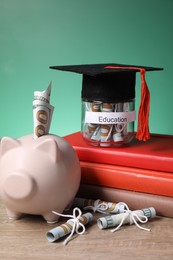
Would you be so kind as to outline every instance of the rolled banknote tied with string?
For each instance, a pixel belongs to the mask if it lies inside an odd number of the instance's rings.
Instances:
[[[99,141],[100,137],[100,125],[98,124],[87,123],[89,124],[84,124],[84,135],[85,137],[90,139],[92,140]],[[84,103],[85,109],[85,111],[98,112],[100,111],[100,108],[101,102],[97,101],[95,101],[91,103],[87,102]]]
[[[54,212],[56,214],[66,217],[70,217],[70,219],[65,223],[48,231],[46,235],[48,242],[54,242],[62,237],[66,236],[66,235],[70,234],[64,242],[65,246],[67,244],[74,232],[75,230],[77,234],[82,234],[85,232],[85,228],[84,226],[93,220],[93,216],[92,214],[88,212],[82,215],[81,211],[77,208],[76,207],[73,211],[73,215],[65,215]],[[78,211],[78,216],[74,215],[76,214],[76,211]],[[80,233],[79,228],[82,228],[82,230]]]
[[[112,137],[112,133],[113,125],[109,124],[105,125],[101,125],[101,132],[100,130],[101,141],[100,146],[110,146],[110,145],[109,141],[110,142]],[[112,112],[114,108],[114,105],[110,103],[103,103],[102,108],[102,112]]]
[[[81,208],[85,210],[92,210],[93,212],[108,213],[118,214],[124,212],[125,207],[123,203],[117,203],[101,201],[100,199],[95,200],[82,198],[76,197],[73,202],[72,205],[73,207],[77,207]]]
[[[45,91],[35,91],[34,93],[33,110],[33,114],[34,132],[34,139],[36,139],[41,136],[49,133],[50,126],[52,118],[53,110],[54,112],[54,108],[50,103],[51,83],[52,85],[51,81],[48,87]]]
[[[127,128],[127,123],[123,124],[115,124],[113,127],[113,139],[115,142],[119,141],[123,141],[123,134],[127,135],[127,130],[125,133],[125,131]],[[117,112],[122,112],[127,111],[129,110],[125,109],[127,105],[127,109],[128,107],[128,103],[116,103],[115,106],[114,111]]]
[[[116,215],[112,215],[100,218],[97,220],[97,224],[100,229],[104,229],[112,227],[117,227],[113,229],[112,228],[111,232],[117,231],[122,225],[129,224],[136,224],[138,228],[148,231],[150,231],[151,230],[140,226],[137,222],[144,223],[145,223],[150,219],[155,217],[156,216],[156,212],[154,208],[153,207],[147,208],[142,209],[133,211],[129,210],[127,206],[126,208],[127,208],[126,212]]]

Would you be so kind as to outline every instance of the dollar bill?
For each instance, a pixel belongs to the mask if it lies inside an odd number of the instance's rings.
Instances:
[[[110,146],[110,142],[112,137],[111,135],[112,133],[113,125],[109,124],[105,125],[101,125],[100,140],[101,141],[100,146],[106,147]],[[114,108],[114,104],[107,103],[103,103],[102,108],[102,112],[112,112]]]
[[[123,123],[119,124],[115,124],[113,130],[113,139],[116,143],[117,142],[123,141],[125,136],[127,136],[128,132],[127,131],[127,123]],[[128,104],[129,103],[126,102],[122,103],[116,103],[115,106],[115,112],[127,112],[129,111]]]
[[[68,220],[66,223],[59,226],[48,231],[46,235],[47,239],[49,242],[53,242],[71,233],[73,228],[74,222],[72,220]],[[82,215],[81,215],[79,220],[81,224],[85,225],[93,220],[93,215],[89,212]]]
[[[149,218],[147,219],[153,218],[156,216],[156,212],[154,208],[152,207],[149,208],[145,208],[140,210],[130,211],[127,211],[127,212],[116,215],[112,215],[100,218],[97,220],[97,224],[100,229],[104,229],[112,227],[115,227],[119,225],[122,221],[124,219],[123,223],[122,223],[123,225],[128,224],[133,224],[133,218],[131,217],[131,211],[132,213],[134,217],[136,215],[142,219],[143,216]],[[135,218],[137,222],[139,220]]]
[[[48,103],[50,102],[50,98],[52,83],[52,81],[51,81],[48,86],[46,90],[42,91],[34,91],[34,100],[40,100],[45,102]]]
[[[85,122],[84,124],[84,128],[85,130],[84,137],[88,138],[92,140],[99,141],[100,137],[100,133],[98,134],[100,127],[101,126],[96,124],[90,123],[86,124]],[[95,101],[91,103],[86,102],[85,105],[85,111],[98,112],[100,111],[100,107],[101,103],[100,101]]]
[[[51,81],[48,87],[45,91],[36,91],[34,92],[33,111],[33,115],[34,133],[34,139],[36,139],[41,136],[49,133],[52,117],[54,109],[54,108],[50,103],[51,85],[52,84]]]
[[[87,199],[83,198],[76,197],[73,202],[72,206],[74,207],[78,207],[87,210],[93,210],[93,212],[97,212],[96,211],[103,213],[109,213],[118,214],[124,212],[125,208],[125,206],[121,203],[117,203],[102,201],[98,199],[98,200]]]

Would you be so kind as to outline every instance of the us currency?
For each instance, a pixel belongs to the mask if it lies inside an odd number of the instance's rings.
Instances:
[[[124,212],[125,208],[125,207],[122,203],[118,203],[108,202],[102,201],[98,199],[98,200],[87,199],[76,197],[73,202],[72,206],[75,207],[77,207],[88,210],[93,210],[93,212],[97,212],[96,211],[103,213],[109,213],[118,214]]]
[[[114,142],[118,142],[123,141],[123,135],[127,135],[127,123],[123,124],[116,124],[114,125],[113,134],[113,138]],[[123,111],[127,112],[128,110],[128,103],[116,103],[115,106],[115,112],[125,112]]]
[[[90,139],[93,140],[98,141],[100,139],[100,135],[99,131],[100,129],[100,125],[95,124],[91,123],[87,123],[89,124],[85,124],[84,128],[84,130],[86,126],[86,128],[85,137]],[[95,101],[91,103],[86,102],[85,105],[85,111],[98,112],[100,111],[100,108],[101,102],[97,101]]]
[[[146,208],[139,210],[131,211],[127,211],[127,212],[116,215],[112,215],[100,218],[97,220],[97,224],[100,229],[104,229],[112,227],[115,227],[119,225],[122,221],[124,218],[122,225],[129,224],[133,224],[134,222],[132,217],[132,213],[135,218],[136,221],[139,221],[139,219],[135,217],[138,216],[141,220],[143,216],[144,217],[148,219],[153,218],[156,216],[156,212],[154,208],[152,207],[148,208]]]
[[[110,146],[111,136],[112,131],[113,127],[113,125],[109,124],[105,125],[101,125],[100,138],[101,138],[100,141],[101,141],[100,146],[102,146],[106,147]],[[102,108],[102,112],[112,112],[114,108],[114,105],[109,103],[103,103]]]
[[[34,139],[35,139],[41,136],[49,133],[50,126],[51,124],[52,116],[54,109],[54,108],[50,103],[51,85],[52,84],[51,81],[48,87],[45,91],[35,91],[34,93],[33,110],[33,114],[34,132]]]
[[[63,237],[71,233],[73,228],[74,223],[71,219],[66,222],[66,223],[59,226],[55,228],[54,228],[47,232],[46,236],[48,241],[50,242],[54,242],[62,237]],[[81,215],[79,220],[81,224],[85,225],[93,220],[93,215],[89,212],[82,215]]]

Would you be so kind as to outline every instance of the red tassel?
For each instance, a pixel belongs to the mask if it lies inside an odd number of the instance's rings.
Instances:
[[[131,67],[111,66],[107,66],[104,68],[115,69],[121,69],[126,70],[124,69],[131,70],[139,70],[140,72],[142,85],[141,83],[141,100],[138,115],[138,123],[136,137],[139,140],[145,141],[149,139],[150,139],[149,124],[149,120],[150,102],[150,94],[145,78],[145,74],[146,70],[142,68],[138,67]]]
[[[142,81],[141,88],[141,100],[139,109],[138,114],[138,125],[137,129],[136,138],[139,140],[145,141],[149,139],[150,139],[149,124],[149,120],[150,102],[150,94],[145,78],[145,69],[140,69],[141,81]]]

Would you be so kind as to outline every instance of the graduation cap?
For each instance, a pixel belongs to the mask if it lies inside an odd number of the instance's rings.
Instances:
[[[127,102],[127,101],[135,98],[136,72],[140,72],[141,80],[141,98],[140,105],[138,113],[138,124],[136,138],[144,141],[148,140],[150,137],[148,122],[149,121],[150,99],[150,94],[145,78],[145,73],[148,71],[152,71],[163,70],[163,68],[158,68],[141,66],[110,63],[108,64],[90,64],[80,65],[58,66],[50,66],[51,69],[73,72],[78,73],[83,75],[82,88],[82,99],[86,101],[100,101],[109,103],[122,102]]]

